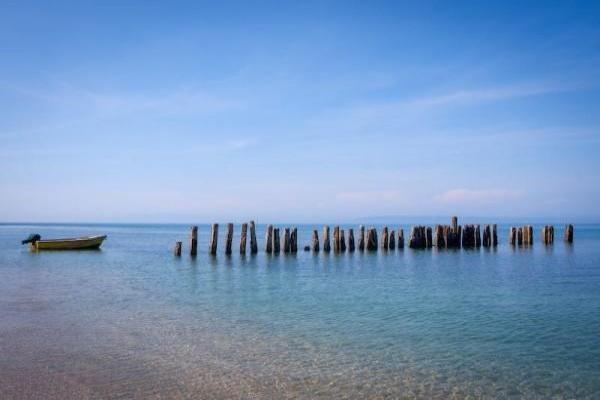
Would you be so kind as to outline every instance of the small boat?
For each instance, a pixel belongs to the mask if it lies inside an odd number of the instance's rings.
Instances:
[[[56,239],[41,240],[41,236],[37,234],[33,234],[27,239],[22,241],[22,244],[29,243],[30,249],[34,251],[41,250],[75,250],[98,249],[106,238],[106,235],[89,236],[85,237]]]

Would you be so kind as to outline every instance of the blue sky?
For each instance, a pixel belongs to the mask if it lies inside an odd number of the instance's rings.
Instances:
[[[597,217],[600,191],[600,3],[588,2],[414,2],[217,2],[213,4],[194,2],[3,2],[0,11],[0,221],[113,221],[172,222],[241,220],[314,222],[386,215],[451,215],[576,218]]]

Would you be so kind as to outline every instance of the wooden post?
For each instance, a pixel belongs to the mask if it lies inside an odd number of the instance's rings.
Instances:
[[[398,249],[403,249],[404,247],[404,232],[402,228],[401,227],[398,231]]]
[[[475,245],[477,248],[481,247],[481,228],[479,224],[475,226]]]
[[[409,241],[409,248],[416,249],[422,249],[426,248],[427,244],[426,237],[426,227],[422,226],[412,226]]]
[[[293,253],[297,253],[298,249],[297,238],[297,227],[293,227],[291,231],[290,238],[290,251]]]
[[[330,229],[328,225],[325,225],[323,229],[323,251],[326,252],[330,252],[331,248],[330,241]]]
[[[191,228],[190,249],[190,255],[194,258],[197,254],[198,233],[198,227],[196,226],[192,226]]]
[[[377,237],[377,233],[376,229],[371,227],[367,231],[367,236],[365,246],[366,244],[366,250],[369,251],[376,251],[377,249],[378,244]]]
[[[494,224],[492,225],[492,229],[491,242],[493,247],[495,247],[498,245],[497,226],[498,225]]]
[[[382,230],[380,247],[381,247],[382,250],[388,250],[389,246],[389,240],[388,231],[388,227],[386,226],[384,226]]]
[[[340,250],[341,252],[345,252],[346,250],[345,233],[343,229],[341,230],[340,231]]]
[[[282,249],[284,253],[289,253],[290,251],[291,246],[290,245],[290,229],[286,227],[284,230],[283,238]]]
[[[280,237],[279,232],[280,234],[280,229],[278,228],[274,228],[273,231],[273,241],[272,245],[273,253],[274,253],[278,254],[280,251]]]
[[[517,242],[518,246],[522,246],[523,242],[523,231],[522,227],[518,227],[517,230]]]
[[[339,226],[334,226],[333,233],[333,248],[334,252],[339,252],[340,250],[340,231]]]
[[[233,235],[234,227],[233,223],[228,223],[227,225],[227,229],[225,247],[225,254],[227,255],[231,255],[232,253],[232,249]]]
[[[391,230],[389,236],[389,244],[388,249],[391,250],[395,250],[396,246],[396,243],[395,238],[396,234],[394,230]]]
[[[470,248],[475,247],[475,226],[470,224],[468,224],[463,227],[462,232],[462,247],[465,248]]]
[[[431,248],[433,244],[432,235],[432,228],[430,227],[426,227],[426,246],[427,248]]]
[[[484,225],[483,234],[483,239],[482,243],[484,247],[490,247],[491,245],[491,228],[489,224],[485,224],[487,225]]]
[[[444,226],[437,224],[439,225],[435,225],[434,233],[433,238],[433,246],[435,246],[439,248],[443,248],[447,246],[445,245],[444,232]]]
[[[272,225],[268,225],[266,230],[265,239],[265,252],[269,254],[273,253],[273,227]]]
[[[174,250],[174,254],[176,257],[180,257],[181,255],[182,247],[182,243],[181,241],[177,241],[175,244]]]
[[[241,227],[240,246],[240,254],[245,254],[246,252],[247,232],[248,225],[247,223],[243,223]]]
[[[365,227],[362,225],[360,225],[359,230],[358,247],[359,251],[364,251],[365,249]]]
[[[543,228],[542,233],[542,240],[544,244],[549,245],[553,244],[554,238],[554,227],[550,225],[547,225]]]
[[[354,233],[352,228],[350,228],[348,232],[348,251],[350,252],[354,252],[355,250],[355,246]]]
[[[452,216],[451,219],[451,229],[455,232],[459,231],[458,230],[458,223],[457,216]]]
[[[211,229],[211,233],[209,243],[209,254],[212,255],[216,255],[217,251],[218,239],[218,224],[214,223],[216,224],[212,224]]]
[[[517,231],[515,227],[510,227],[509,232],[509,244],[513,246],[515,246],[517,243]]]
[[[564,235],[564,241],[568,243],[573,243],[574,235],[574,229],[572,224],[569,224],[565,226]]]
[[[312,237],[312,251],[315,252],[319,252],[320,250],[318,234],[318,232],[317,230],[313,230]]]
[[[250,221],[249,225],[250,229],[250,253],[255,255],[258,251],[255,228],[255,223],[254,221]]]

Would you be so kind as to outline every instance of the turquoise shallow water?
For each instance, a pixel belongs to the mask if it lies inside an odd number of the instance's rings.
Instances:
[[[175,259],[170,252],[175,240],[182,240],[187,251],[188,226],[172,225],[0,225],[0,388],[4,398],[473,398],[600,398],[600,225],[575,225],[575,244],[561,243],[559,228],[554,246],[546,247],[539,242],[539,225],[533,247],[513,249],[506,244],[507,226],[500,226],[498,249],[402,251],[333,255],[304,253],[301,248],[309,242],[312,226],[299,226],[299,252],[295,255],[268,256],[262,252],[264,226],[258,226],[259,254],[245,257],[206,254],[209,226],[200,226],[199,257]],[[48,237],[103,233],[109,236],[101,251],[29,253],[18,241],[34,231]]]

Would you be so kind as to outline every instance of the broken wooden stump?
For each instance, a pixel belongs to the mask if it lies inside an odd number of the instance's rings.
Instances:
[[[465,248],[473,248],[476,246],[475,235],[475,226],[470,224],[468,224],[463,226],[462,233],[462,247]]]
[[[403,249],[404,247],[404,232],[402,228],[401,227],[398,231],[398,241],[397,246],[398,244],[398,249]]]
[[[545,245],[549,245],[553,244],[554,238],[554,227],[551,225],[545,225],[543,229],[542,230],[542,241]]]
[[[478,225],[475,225],[475,233],[474,231],[475,237],[475,247],[479,248],[480,246],[481,248],[481,231],[479,223]]]
[[[291,246],[290,245],[290,229],[286,227],[284,230],[282,245],[281,250],[285,253],[289,253],[290,251]]]
[[[339,239],[340,243],[340,252],[345,252],[346,250],[345,233],[343,229],[341,230],[340,231]]]
[[[268,225],[266,230],[265,237],[265,252],[269,254],[273,253],[273,227],[272,225]]]
[[[331,248],[330,241],[330,230],[329,226],[325,225],[323,229],[323,251],[326,252],[330,252]]]
[[[232,247],[233,237],[234,227],[233,223],[228,223],[227,225],[227,229],[225,245],[225,254],[227,255],[231,255],[232,253]]]
[[[573,243],[574,235],[574,229],[572,224],[569,224],[565,226],[563,238],[565,242],[569,243]]]
[[[382,230],[381,237],[380,246],[382,250],[388,250],[389,246],[389,237],[388,228],[386,225]]]
[[[359,230],[358,247],[359,251],[364,251],[365,249],[365,243],[366,239],[365,234],[365,227],[362,225],[360,225]]]
[[[312,251],[315,252],[319,252],[320,250],[318,234],[318,232],[317,230],[313,230],[312,237]]]
[[[433,246],[432,233],[432,228],[430,227],[426,227],[426,246],[427,248],[431,248]]]
[[[274,228],[273,231],[273,235],[272,252],[278,254],[280,251],[280,229],[278,228]]]
[[[290,234],[290,252],[293,253],[297,253],[298,247],[297,240],[298,236],[298,232],[297,227],[293,227]]]
[[[444,248],[446,247],[444,235],[444,226],[442,225],[435,225],[433,237],[433,246],[440,248]]]
[[[377,249],[378,244],[377,237],[377,232],[375,228],[368,228],[367,233],[365,247],[367,251],[376,251]]]
[[[396,234],[394,230],[391,230],[389,236],[389,244],[388,249],[391,250],[395,250],[396,246],[396,242],[395,238]]]
[[[509,232],[509,240],[508,240],[510,245],[515,246],[517,243],[517,228],[515,227],[510,227]]]
[[[517,242],[518,246],[522,246],[523,242],[523,231],[522,227],[518,227],[517,230]]]
[[[340,231],[339,226],[334,226],[333,233],[333,249],[336,253],[340,251]]]
[[[250,253],[255,255],[258,251],[258,247],[256,238],[255,223],[254,221],[250,221],[249,225],[250,229]]]
[[[181,256],[182,248],[182,243],[181,241],[177,241],[175,244],[174,249],[174,254],[176,257],[180,257]]]
[[[352,228],[349,228],[348,235],[348,250],[349,252],[353,252],[355,251],[355,247],[354,232]]]
[[[191,227],[190,246],[190,255],[194,258],[197,254],[198,234],[198,228],[197,226],[193,226]]]
[[[409,241],[409,248],[416,249],[422,249],[426,248],[427,244],[426,231],[426,226],[412,226],[411,229]]]
[[[247,233],[248,224],[244,222],[241,226],[240,245],[240,254],[244,254],[246,253]]]
[[[493,239],[492,226],[488,224],[487,223],[484,227],[483,232],[483,238],[482,243],[484,247],[492,247],[493,245]]]
[[[211,232],[209,242],[209,254],[214,256],[217,252],[218,238],[218,224],[214,223],[216,224],[212,224],[211,228]]]

